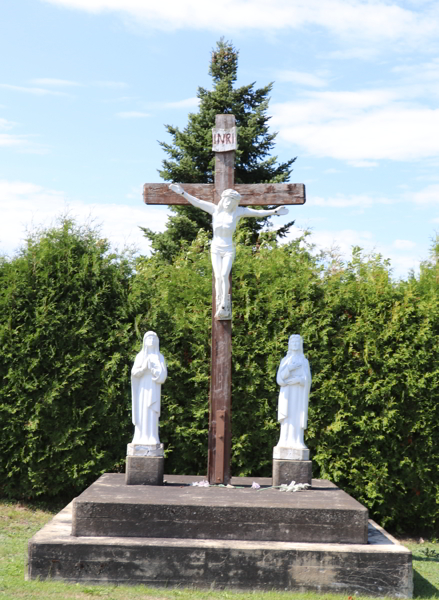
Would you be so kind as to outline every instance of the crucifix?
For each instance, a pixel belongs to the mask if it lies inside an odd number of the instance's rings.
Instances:
[[[212,304],[211,372],[209,400],[208,475],[209,483],[228,484],[231,478],[230,467],[231,443],[231,369],[232,350],[231,303],[231,267],[234,256],[234,247],[230,238],[239,217],[256,216],[262,217],[271,214],[285,214],[282,205],[305,204],[305,186],[301,184],[234,184],[234,169],[237,138],[234,114],[216,115],[216,122],[213,131],[213,150],[215,154],[215,184],[184,184],[184,188],[176,184],[171,184],[171,188],[166,183],[144,185],[144,200],[146,204],[166,205],[177,204],[184,205],[193,204],[213,215],[214,235],[212,254],[212,261],[214,270]],[[267,211],[243,210],[243,208],[252,206],[274,206],[281,207]],[[223,216],[219,217],[217,208],[220,202],[225,208]],[[239,199],[239,207],[228,208],[228,202],[236,203]]]

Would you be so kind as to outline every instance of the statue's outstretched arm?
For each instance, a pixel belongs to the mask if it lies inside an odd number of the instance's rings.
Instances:
[[[203,210],[208,213],[212,215],[217,207],[213,204],[196,198],[184,191],[183,187],[179,184],[170,184],[169,187],[172,191],[183,196],[187,200],[194,206]]]
[[[288,209],[284,206],[280,206],[274,209],[258,210],[246,207],[241,207],[241,216],[244,217],[263,218],[272,215],[283,215],[288,214]]]

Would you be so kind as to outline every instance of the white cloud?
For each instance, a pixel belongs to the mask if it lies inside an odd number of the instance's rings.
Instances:
[[[13,128],[16,124],[16,123],[9,121],[3,118],[0,118],[0,129],[3,130],[9,130]]]
[[[328,81],[324,78],[310,73],[295,71],[284,70],[279,72],[276,78],[277,81],[289,82],[308,87],[324,87],[328,85]]]
[[[344,261],[349,261],[352,255],[352,247],[359,246],[363,250],[365,254],[380,254],[385,259],[390,259],[391,263],[392,275],[397,278],[401,277],[405,278],[410,270],[418,270],[420,262],[423,258],[420,253],[414,255],[413,248],[417,245],[409,240],[396,240],[392,243],[386,244],[379,244],[371,231],[363,230],[343,229],[345,230],[328,230],[312,231],[309,241],[316,245],[315,252],[322,250],[329,251]],[[293,226],[290,231],[288,239],[295,239],[302,233],[300,229]]]
[[[378,204],[391,204],[395,201],[385,197],[372,196],[365,194],[353,194],[348,196],[341,194],[336,194],[338,195],[326,198],[315,196],[308,196],[307,203],[313,206],[317,206],[339,208],[351,208],[358,207],[363,208]]]
[[[13,135],[9,134],[0,134],[0,147],[6,147],[21,146],[26,144],[28,140],[27,140],[26,136]]]
[[[404,64],[395,66],[392,71],[403,77],[409,84],[413,84],[413,81],[432,82],[439,82],[439,58],[436,58],[426,63],[419,63],[410,65]]]
[[[128,84],[124,82],[110,81],[98,81],[94,82],[94,85],[101,87],[111,88],[120,89],[128,87]]]
[[[200,101],[199,98],[195,97],[191,97],[191,98],[184,99],[179,101],[170,102],[166,102],[160,106],[164,108],[195,108],[199,105]]]
[[[47,153],[47,148],[42,145],[32,141],[31,136],[25,135],[0,134],[0,148],[14,148],[18,151],[22,153],[43,154]]]
[[[368,168],[377,167],[378,163],[373,161],[361,160],[354,160],[352,161],[348,161],[350,165],[359,168]]]
[[[285,103],[272,105],[273,117],[271,123],[279,132],[280,136],[289,143],[296,143],[312,156],[329,157],[350,162],[353,166],[373,166],[379,159],[402,160],[419,160],[439,156],[439,136],[431,133],[439,130],[439,109],[408,101],[405,97],[406,89],[384,89],[331,92],[308,92],[303,99]]]
[[[33,79],[31,81],[32,84],[45,86],[66,87],[78,86],[83,85],[77,82],[68,80],[61,79],[47,78],[39,78]]]
[[[373,233],[369,231],[362,231],[347,229],[343,230],[337,231],[330,231],[326,230],[316,231],[312,233],[312,242],[316,244],[321,248],[327,249],[337,247],[343,256],[350,256],[352,247],[355,246],[359,246],[369,251],[373,250],[375,246],[375,241]]]
[[[31,135],[20,135],[8,133],[0,133],[0,148],[14,148],[23,153],[28,153],[41,154],[47,152],[47,148],[33,141]],[[7,131],[12,129],[18,124],[3,118],[0,118],[0,130]]]
[[[428,186],[422,190],[411,195],[408,195],[418,204],[424,204],[439,203],[439,184],[434,184],[429,186]]]
[[[135,118],[143,118],[152,116],[148,113],[136,111],[125,111],[127,112],[122,112],[116,113],[116,116],[120,118],[126,119]]]
[[[2,83],[0,83],[0,88],[7,89],[12,91],[16,91],[41,96],[48,95],[65,96],[69,95],[64,92],[55,91],[42,88],[38,87],[34,87],[20,86]]]
[[[416,243],[412,241],[408,240],[395,239],[392,245],[395,249],[400,250],[409,250],[413,249],[416,245]]]
[[[336,60],[360,60],[369,61],[375,58],[379,53],[380,49],[376,43],[372,45],[368,45],[365,47],[348,46],[342,50],[331,51],[326,53],[322,56],[320,58]]]
[[[389,258],[391,262],[392,273],[393,277],[406,279],[409,272],[410,271],[418,272],[421,261],[426,259],[426,253],[423,257],[419,252],[416,256],[412,252],[404,254],[397,252],[388,251],[381,254],[386,258]]]
[[[164,207],[138,206],[134,207],[122,204],[100,204],[88,205],[79,201],[69,201],[63,191],[49,189],[27,182],[0,180],[0,212],[2,216],[0,224],[0,252],[11,255],[20,245],[26,236],[26,228],[34,226],[50,226],[58,216],[67,212],[81,223],[92,220],[97,223],[102,225],[102,234],[109,239],[112,245],[120,248],[126,245],[136,245],[141,253],[149,252],[149,243],[140,231],[139,226],[146,226],[155,231],[164,231],[168,212]]]
[[[143,102],[142,105],[145,108],[149,110],[176,109],[186,109],[197,108],[200,103],[200,99],[196,97],[191,97],[185,99],[174,101],[150,102]]]
[[[218,0],[214,3],[207,3],[203,0],[163,0],[159,3],[152,0],[45,0],[53,4],[95,13],[114,11],[126,14],[143,23],[150,28],[172,30],[185,28],[224,32],[232,30],[291,30],[313,25],[328,30],[332,33],[345,38],[370,41],[385,40],[392,42],[422,42],[435,37],[439,31],[438,16],[438,7],[436,3],[425,6],[423,11],[412,10],[402,5],[402,1],[365,0],[272,0],[268,9],[265,0],[235,0],[232,5],[230,0]]]

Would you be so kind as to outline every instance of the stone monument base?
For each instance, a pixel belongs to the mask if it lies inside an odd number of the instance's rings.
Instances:
[[[90,536],[148,538],[190,538],[194,539],[355,544],[367,544],[368,512],[366,508],[333,484],[324,480],[314,480],[312,489],[295,493],[284,493],[271,488],[271,478],[256,478],[262,487],[257,490],[251,488],[253,478],[232,478],[232,482],[239,487],[233,489],[215,486],[207,487],[191,486],[192,481],[199,482],[204,477],[176,476],[166,476],[166,486],[160,486],[125,485],[123,474],[107,474],[102,476],[73,501],[73,519],[72,536],[83,537]]]
[[[273,459],[273,485],[278,486],[284,484],[290,484],[293,480],[296,483],[305,483],[311,485],[312,483],[312,460],[289,460]]]
[[[163,485],[164,463],[164,457],[138,456],[126,456],[126,462],[125,485],[142,485],[161,486]]]
[[[158,444],[148,445],[131,443],[127,445],[126,470],[125,485],[144,485],[163,486],[164,461],[164,444]]]
[[[98,527],[100,514],[110,527],[116,510],[128,517],[136,506],[149,504],[156,517],[172,525],[176,507],[190,522],[193,509],[199,507],[197,519],[211,518],[212,511],[205,515],[203,507],[214,506],[219,520],[211,524],[213,534],[217,530],[217,539],[184,538],[174,535],[160,536],[160,524],[157,520],[153,537],[137,537],[102,535],[72,537],[72,502],[29,541],[28,579],[53,580],[91,584],[116,584],[242,590],[284,590],[301,592],[336,593],[351,595],[410,598],[413,592],[411,552],[400,544],[373,521],[369,521],[367,543],[343,543],[343,527],[333,528],[339,541],[335,543],[259,540],[224,538],[236,530],[245,512],[245,498],[251,499],[249,516],[257,507],[260,514],[263,502],[267,510],[283,516],[283,531],[289,530],[291,540],[302,526],[302,539],[308,530],[317,539],[325,539],[325,530],[332,525],[332,518],[344,512],[344,518],[351,512],[358,513],[349,529],[354,529],[353,524],[360,525],[364,508],[334,485],[322,480],[313,480],[313,489],[304,492],[286,493],[262,489],[272,481],[254,478],[261,486],[261,490],[251,490],[252,478],[232,478],[232,484],[246,487],[239,489],[189,487],[190,481],[199,481],[202,477],[166,476],[167,485],[160,488],[138,488],[139,494],[135,493],[135,487],[126,488],[128,496],[125,500],[117,496],[123,486],[123,475],[103,475],[97,497],[90,487],[84,498],[84,511],[88,500],[92,501],[88,516],[84,513],[82,520],[89,518],[93,527]],[[241,512],[235,526],[224,532],[222,515],[220,506],[232,510],[238,501]],[[310,502],[315,507],[312,512],[317,528],[303,518],[300,507],[308,511]],[[316,508],[327,497],[328,512],[325,528],[321,521],[325,509]],[[285,527],[286,520],[297,511],[297,524]],[[167,506],[160,511],[156,496],[160,491]],[[177,497],[174,502],[168,492]],[[133,528],[127,521],[127,529]]]

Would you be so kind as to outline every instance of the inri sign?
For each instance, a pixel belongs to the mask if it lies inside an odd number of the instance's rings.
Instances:
[[[237,146],[237,129],[238,128],[234,127],[229,129],[222,129],[212,128],[212,150],[215,152],[224,152],[229,151],[236,150]]]

